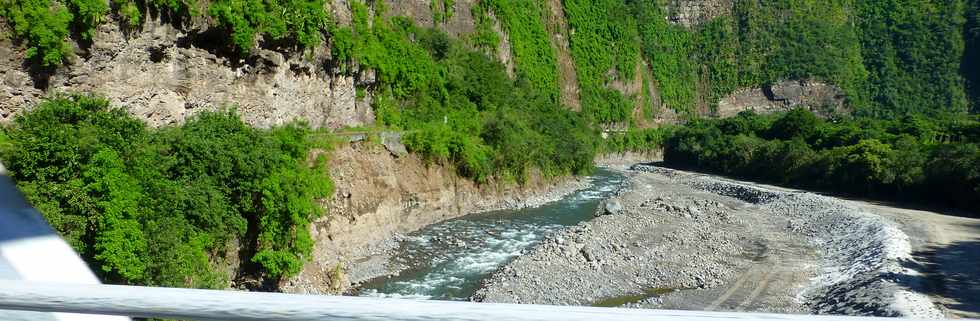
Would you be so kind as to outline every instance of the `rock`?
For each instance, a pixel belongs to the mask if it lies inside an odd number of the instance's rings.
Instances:
[[[587,262],[594,262],[599,260],[595,252],[592,248],[588,247],[583,247],[580,251],[580,252]]]
[[[228,58],[212,54],[195,43],[202,40],[157,19],[148,19],[138,31],[128,34],[121,31],[113,21],[107,21],[94,31],[93,44],[86,55],[79,55],[64,68],[59,68],[46,83],[46,89],[37,89],[23,67],[20,50],[11,50],[7,42],[0,49],[0,70],[6,71],[0,78],[0,112],[13,116],[39,101],[45,93],[85,91],[97,92],[110,100],[114,107],[120,107],[155,127],[181,122],[196,113],[221,109],[228,105],[237,105],[240,116],[249,125],[266,128],[302,119],[315,128],[338,128],[371,125],[375,118],[370,108],[357,108],[354,78],[348,75],[336,75],[321,67],[323,59],[301,55],[284,56],[276,51],[259,49],[239,66],[227,63]],[[174,46],[178,39],[188,42],[186,46]],[[10,117],[3,117],[0,121],[8,121]],[[6,98],[15,94],[20,98]],[[291,65],[302,68],[286,68]]]
[[[263,49],[259,49],[257,55],[261,58],[265,60],[270,66],[281,66],[285,63],[285,59],[282,54],[274,51]]]
[[[624,209],[622,205],[618,200],[613,199],[609,199],[602,202],[594,215],[597,217],[605,215],[613,215],[621,213]]]
[[[373,69],[365,69],[367,70],[362,70],[357,74],[357,78],[356,83],[359,86],[369,86],[375,84],[377,80],[376,71]]]
[[[828,116],[836,112],[845,112],[844,105],[844,94],[840,88],[830,84],[806,80],[786,80],[767,86],[751,88],[744,88],[734,92],[718,101],[717,106],[716,117],[728,117],[733,116],[742,111],[749,110],[764,114],[781,111],[786,111],[798,106],[804,106],[809,108],[820,116]]]
[[[687,213],[691,216],[696,217],[701,215],[701,212],[697,208],[693,206],[689,206],[687,209]]]
[[[381,133],[381,138],[382,144],[393,156],[398,157],[402,157],[407,155],[408,153],[407,149],[401,141],[401,134],[389,132]]]

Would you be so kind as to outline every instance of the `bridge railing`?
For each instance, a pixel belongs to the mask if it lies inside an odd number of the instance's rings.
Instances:
[[[637,321],[641,320],[690,321],[751,320],[870,320],[875,318],[827,316],[685,311],[559,306],[528,305],[394,299],[229,291],[109,285],[46,283],[10,280],[0,281],[0,309],[51,312],[61,312],[188,320],[225,321],[231,320],[254,321],[419,321],[423,320],[486,321]]]

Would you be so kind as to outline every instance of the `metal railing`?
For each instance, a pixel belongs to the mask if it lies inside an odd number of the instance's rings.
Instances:
[[[0,309],[57,312],[84,313],[152,318],[217,321],[239,320],[246,321],[382,321],[414,321],[429,320],[480,321],[628,321],[651,320],[689,321],[750,320],[867,320],[873,318],[833,316],[794,315],[658,310],[561,306],[528,305],[394,299],[289,294],[108,285],[50,283],[7,280],[0,282]]]

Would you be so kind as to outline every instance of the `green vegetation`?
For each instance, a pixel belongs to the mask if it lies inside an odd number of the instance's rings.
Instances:
[[[222,265],[238,266],[239,262],[229,262],[231,257],[239,257],[245,262],[241,268],[244,274],[274,280],[297,273],[313,248],[308,231],[309,223],[323,212],[315,200],[330,195],[332,187],[321,158],[310,160],[313,143],[305,126],[297,124],[266,130],[249,128],[234,112],[205,112],[191,118],[184,125],[152,129],[97,97],[77,95],[51,98],[16,119],[11,127],[4,128],[1,156],[21,190],[50,223],[93,267],[105,282],[185,287],[222,288],[229,284]]]
[[[70,56],[72,52],[71,45],[67,43],[69,32],[69,27],[73,22],[74,17],[68,10],[63,3],[46,0],[1,0],[0,5],[0,16],[4,17],[12,28],[14,36],[28,45],[27,57],[45,67],[58,67],[66,57]]]
[[[860,48],[857,35],[848,16],[850,1],[770,0],[741,0],[735,2],[732,16],[716,18],[692,29],[666,22],[663,1],[634,2],[644,55],[650,63],[665,103],[678,111],[690,112],[697,108],[713,107],[714,102],[738,88],[763,85],[786,79],[819,79],[838,85],[850,94],[858,95],[866,73],[861,63]]]
[[[473,17],[475,25],[475,31],[470,37],[470,42],[473,47],[484,51],[490,54],[495,54],[501,40],[499,35],[494,29],[494,22],[490,17],[489,8],[484,5],[478,5],[471,8],[471,13]]]
[[[559,106],[554,91],[523,77],[513,82],[507,75],[503,65],[485,54],[468,47],[437,30],[418,28],[407,19],[399,18],[388,21],[379,14],[371,17],[365,4],[353,1],[353,29],[340,28],[336,34],[351,34],[351,39],[335,43],[335,50],[363,69],[372,69],[377,72],[379,83],[375,92],[375,108],[377,120],[381,125],[409,130],[404,140],[410,150],[420,154],[430,161],[454,165],[460,173],[481,183],[495,178],[523,181],[530,169],[537,168],[550,176],[590,172],[596,147],[596,136],[584,118]]]
[[[782,115],[761,116],[746,112],[730,119],[698,121],[678,130],[668,141],[665,148],[665,160],[670,166],[691,167],[746,178],[857,195],[933,202],[948,206],[980,210],[980,119],[974,116],[949,116],[934,118],[910,115],[892,120],[884,120],[864,117],[823,121],[802,108]]]
[[[307,48],[319,43],[322,31],[327,29],[328,19],[323,0],[217,0],[211,1],[207,12],[214,20],[217,27],[226,29],[231,37],[231,41],[240,52],[247,52],[253,48],[258,37],[292,46],[296,45],[301,48]]]
[[[787,79],[815,79],[835,84],[845,91],[849,105],[862,114],[883,117],[899,117],[910,112],[932,114],[967,110],[967,91],[964,87],[964,74],[971,83],[976,83],[976,63],[969,53],[976,53],[976,19],[977,5],[975,0],[891,0],[887,1],[851,0],[817,1],[813,0],[736,0],[731,17],[719,17],[691,29],[665,22],[664,0],[633,2],[644,56],[650,63],[665,103],[678,111],[709,107],[736,88],[760,86]]]
[[[965,12],[966,20],[964,27],[965,46],[963,56],[963,62],[961,66],[961,73],[966,78],[967,92],[970,99],[971,111],[975,113],[980,113],[980,0],[967,0]]]
[[[696,103],[698,78],[696,69],[697,63],[693,54],[693,36],[682,27],[671,24],[663,18],[666,16],[662,1],[639,1],[634,3],[634,10],[639,28],[640,41],[644,56],[649,63],[664,103],[677,111],[686,112],[692,112]]]
[[[564,10],[568,20],[569,28],[574,31],[570,36],[571,51],[576,63],[576,70],[581,93],[583,111],[603,123],[629,121],[633,108],[632,97],[624,97],[622,93],[607,86],[614,80],[627,83],[633,80],[638,59],[639,49],[636,44],[638,39],[636,23],[629,9],[622,0],[604,0],[600,1],[582,0],[563,1]],[[613,80],[611,72],[617,74]]]
[[[967,103],[963,83],[959,70],[964,51],[963,27],[964,23],[964,1],[930,0],[897,0],[875,1],[857,1],[857,11],[864,62],[870,72],[868,90],[872,101],[866,113],[877,116],[900,116],[909,112],[965,112]]]
[[[667,140],[672,136],[675,127],[664,127],[644,129],[631,129],[624,132],[614,133],[610,133],[603,143],[600,149],[602,153],[645,152],[662,147]]]
[[[483,10],[492,10],[501,22],[510,42],[518,76],[523,81],[527,81],[534,90],[544,95],[549,99],[558,102],[559,93],[557,60],[554,49],[551,45],[550,37],[544,23],[543,3],[539,1],[505,0],[487,0],[480,2],[479,6],[484,6]]]
[[[455,13],[455,0],[430,0],[430,8],[433,14],[433,20],[436,24],[441,23],[445,23],[452,18]]]
[[[213,20],[216,27],[224,29],[229,34],[229,42],[237,51],[247,53],[259,38],[289,48],[307,48],[318,44],[329,23],[323,0],[223,0],[204,2],[193,0],[154,0],[145,2],[132,0],[112,0],[114,10],[130,28],[139,27],[146,6],[175,17],[189,18],[201,14],[200,7],[208,6],[206,12]],[[68,42],[73,30],[80,36],[79,41],[91,41],[95,28],[104,21],[110,10],[109,4],[101,0],[1,0],[0,5],[0,14],[14,30],[14,36],[26,44],[28,58],[47,68],[57,68],[72,54],[72,47]]]

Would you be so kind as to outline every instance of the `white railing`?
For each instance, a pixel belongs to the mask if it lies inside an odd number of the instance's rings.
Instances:
[[[873,318],[830,316],[794,315],[657,310],[504,304],[371,298],[288,294],[107,285],[45,283],[7,280],[0,282],[0,309],[51,312],[62,312],[189,320],[296,321],[412,321],[435,320],[478,321],[627,321],[650,320],[680,321],[761,320],[868,320]]]

